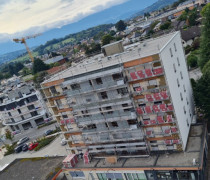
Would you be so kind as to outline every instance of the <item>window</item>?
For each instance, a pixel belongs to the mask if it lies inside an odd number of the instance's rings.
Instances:
[[[25,119],[23,115],[21,115],[21,119],[24,120]]]
[[[181,79],[183,79],[183,75],[181,71],[180,73]]]
[[[137,121],[135,120],[129,120],[127,121],[129,125],[136,125],[137,123]]]
[[[187,106],[189,103],[188,98],[186,98]]]
[[[66,115],[62,115],[62,116],[64,119],[69,117]]]
[[[72,84],[71,87],[72,90],[77,90],[81,89],[80,85],[78,84]]]
[[[9,113],[8,111],[8,115],[11,116],[12,116],[10,111]]]
[[[183,87],[185,93],[186,91],[185,85],[184,84]]]
[[[118,73],[112,75],[113,80],[118,80],[122,78],[122,74]]]
[[[178,79],[177,78],[177,84],[179,88],[180,86],[180,84]]]
[[[21,110],[19,109],[17,109],[19,114],[21,114]]]
[[[189,122],[187,118],[186,120],[188,128],[189,126]]]
[[[186,110],[184,105],[183,110],[184,110],[184,114],[186,114]]]
[[[81,171],[75,171],[71,172],[72,171],[69,172],[70,174],[74,179],[74,177],[77,178],[85,178],[85,176],[83,172]]]
[[[181,92],[180,95],[181,101],[183,101],[183,97]]]
[[[171,57],[173,57],[172,50],[171,48],[169,49]]]
[[[100,78],[96,78],[96,83],[99,84],[103,84],[102,79]]]
[[[146,180],[147,179],[144,173],[125,173],[126,179],[129,180]]]
[[[31,106],[27,106],[28,110],[32,110],[36,108],[35,107],[34,105],[29,105]]]
[[[176,44],[174,42],[174,46],[175,52],[177,51]]]
[[[128,107],[128,103],[124,103],[126,104],[122,104],[122,107]]]
[[[101,98],[104,99],[108,99],[107,93],[105,92],[101,92],[100,95],[101,93]]]
[[[180,66],[180,62],[178,56],[177,58],[177,62],[178,66]]]
[[[120,173],[97,173],[98,179],[101,180],[123,180],[122,174]]]
[[[111,106],[107,106],[106,108],[105,106],[106,110],[111,110],[113,108]]]
[[[51,87],[50,88],[51,92],[54,94],[58,93],[57,92],[55,87],[53,86]]]
[[[90,86],[92,86],[92,81],[90,79],[89,82]]]
[[[175,64],[173,64],[174,71],[176,74],[176,68]]]
[[[127,88],[120,88],[122,89],[117,89],[118,94],[123,95],[127,94],[128,93]]]
[[[14,122],[15,122],[13,117],[12,119],[11,117],[11,121]]]
[[[111,122],[112,127],[118,127],[118,126],[117,122]]]
[[[97,128],[95,124],[89,124],[91,125],[87,125],[87,129],[96,129]]]
[[[37,116],[38,115],[37,111],[34,111],[30,113],[32,117]]]

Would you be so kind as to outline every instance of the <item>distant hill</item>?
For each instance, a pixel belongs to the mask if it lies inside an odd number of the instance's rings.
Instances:
[[[0,64],[4,63],[17,58],[18,57],[26,53],[26,50],[24,49],[22,50],[20,50],[5,54],[1,55],[0,56]]]
[[[159,10],[168,5],[170,5],[179,0],[158,0],[158,1],[154,3],[146,8],[134,14],[132,17],[134,17],[142,15],[147,12],[151,12],[157,10]]]

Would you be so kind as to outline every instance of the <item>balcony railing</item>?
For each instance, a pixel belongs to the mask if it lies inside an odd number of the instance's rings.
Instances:
[[[89,117],[77,117],[76,121],[80,124],[78,125],[82,125],[94,123],[100,123],[106,121],[110,121],[121,120],[129,118],[134,119],[136,118],[136,116],[135,112],[119,112],[116,111],[110,114],[106,114],[102,115],[101,114],[93,115]]]
[[[163,117],[164,116],[156,116],[158,117],[154,120],[144,120],[143,123],[144,126],[157,125],[166,124],[167,123],[171,123],[175,122],[174,118],[172,118],[172,115],[167,115],[166,118],[166,122]]]

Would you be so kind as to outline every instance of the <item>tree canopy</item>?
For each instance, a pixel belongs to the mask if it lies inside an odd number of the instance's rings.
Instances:
[[[200,45],[200,49],[201,55],[200,57],[199,64],[201,68],[201,70],[210,59],[210,47],[209,49],[210,45],[210,4],[207,4],[202,10],[201,14],[203,18],[202,23],[203,24],[202,29],[202,33]]]
[[[124,23],[125,22],[121,20],[119,21],[115,24],[115,26],[118,31],[122,31],[126,29],[126,24]]]
[[[35,74],[39,72],[44,71],[49,69],[49,66],[45,64],[42,60],[38,59],[35,59],[34,61],[32,70],[33,74]]]
[[[102,45],[105,45],[110,43],[112,39],[113,41],[114,37],[113,37],[109,34],[107,34],[103,36],[102,39]]]
[[[187,58],[187,63],[190,68],[192,68],[197,67],[197,63],[198,59],[197,56],[196,56],[192,54],[190,54]]]

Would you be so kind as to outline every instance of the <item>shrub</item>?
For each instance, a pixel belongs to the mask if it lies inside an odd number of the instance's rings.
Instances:
[[[191,54],[187,57],[187,62],[188,66],[192,68],[197,67],[197,63],[198,59],[195,55]]]
[[[37,151],[51,143],[56,137],[57,136],[51,136],[53,137],[45,138],[41,139],[37,141],[39,143],[38,146],[33,150]]]

